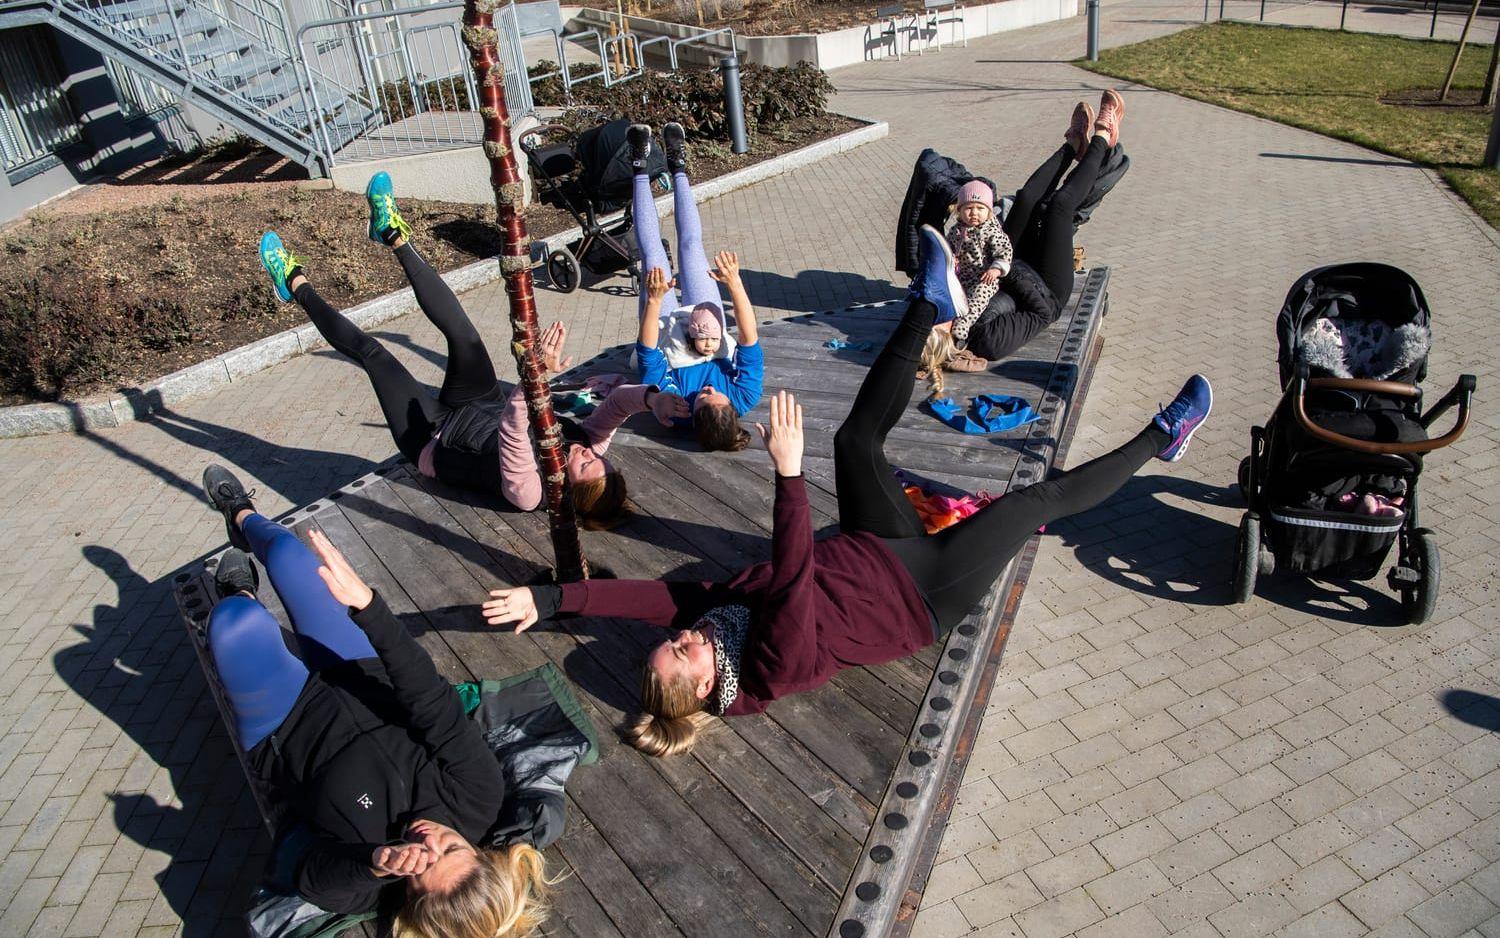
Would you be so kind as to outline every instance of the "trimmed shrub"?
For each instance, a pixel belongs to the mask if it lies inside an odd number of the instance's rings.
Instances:
[[[606,88],[600,82],[587,82],[573,89],[573,104],[586,113],[568,122],[586,125],[596,120],[624,118],[658,127],[673,120],[682,124],[690,139],[721,139],[729,133],[720,74],[713,68],[695,68],[669,72],[650,71],[638,78]],[[748,132],[753,135],[763,130],[773,131],[781,124],[823,113],[833,87],[826,74],[812,64],[804,62],[791,67],[767,67],[751,64],[741,66],[741,86]],[[560,105],[565,103],[560,79],[550,77],[533,86],[534,99],[540,105]],[[544,60],[531,69],[532,76],[556,70],[555,64]]]
[[[133,304],[124,302],[115,291],[96,280],[41,269],[0,283],[0,384],[5,392],[54,401],[66,395],[70,390],[110,378],[141,351],[166,352],[189,345],[197,336],[189,313],[178,301],[156,296]]]

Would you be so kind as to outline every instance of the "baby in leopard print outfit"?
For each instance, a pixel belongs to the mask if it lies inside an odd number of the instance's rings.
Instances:
[[[965,344],[969,327],[983,312],[1000,287],[1000,281],[1010,270],[1013,257],[1013,245],[993,212],[994,194],[990,186],[979,180],[972,180],[960,189],[957,206],[957,220],[946,236],[955,257],[957,276],[964,290],[971,315],[954,322],[952,339],[961,347]]]

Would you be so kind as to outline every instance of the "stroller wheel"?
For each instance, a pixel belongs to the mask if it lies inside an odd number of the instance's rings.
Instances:
[[[1247,602],[1254,594],[1256,580],[1261,568],[1261,539],[1260,520],[1256,512],[1245,512],[1239,527],[1231,602],[1237,604]]]
[[[1238,483],[1241,494],[1246,504],[1250,503],[1251,494],[1249,490],[1249,479],[1252,457],[1246,457],[1239,463],[1238,474]]]
[[[577,260],[568,248],[555,249],[547,258],[547,268],[550,282],[561,293],[571,293],[577,289],[581,281],[581,270]]]
[[[1401,602],[1408,624],[1420,624],[1430,618],[1436,604],[1440,583],[1440,556],[1430,531],[1426,529],[1416,529],[1410,534],[1402,560],[1402,564],[1411,568],[1416,574],[1414,582],[1408,577],[1400,586]]]

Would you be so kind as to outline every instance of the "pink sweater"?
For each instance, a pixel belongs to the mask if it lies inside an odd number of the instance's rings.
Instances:
[[[507,401],[507,406],[499,422],[499,457],[502,493],[508,502],[523,511],[535,510],[542,504],[543,482],[530,435],[526,401],[521,386],[517,384]],[[643,385],[619,385],[580,425],[588,439],[590,448],[601,457],[606,452],[617,429],[633,414],[650,409],[645,404],[646,393],[654,388]],[[439,437],[435,436],[419,454],[418,469],[424,476],[435,478],[434,453]]]

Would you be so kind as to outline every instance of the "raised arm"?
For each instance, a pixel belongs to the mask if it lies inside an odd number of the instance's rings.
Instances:
[[[487,623],[494,626],[514,625],[514,632],[521,633],[537,622],[560,614],[578,616],[634,619],[665,628],[696,619],[708,606],[713,584],[690,582],[598,579],[559,586],[541,586],[491,590],[489,600],[482,604],[482,613]]]
[[[761,601],[760,628],[750,637],[758,646],[758,653],[750,657],[761,681],[771,690],[779,685],[799,689],[816,668],[817,634],[814,599],[813,534],[810,509],[802,473],[803,437],[801,408],[789,393],[780,391],[770,399],[768,425],[757,425],[775,467],[776,489],[773,516],[771,577]]]
[[[499,424],[499,454],[501,477],[501,493],[513,506],[523,511],[531,511],[540,506],[543,494],[541,475],[532,443],[524,389],[518,384],[511,392]],[[573,357],[562,354],[568,331],[562,322],[554,322],[544,330],[539,342],[539,347],[545,372],[549,376],[565,370],[572,365]]]
[[[673,284],[665,269],[652,267],[646,275],[644,287],[646,294],[646,300],[639,327],[638,341],[641,346],[654,349],[658,346],[663,301]]]
[[[353,621],[365,632],[380,659],[390,683],[394,700],[405,714],[409,728],[441,769],[453,798],[498,807],[504,797],[504,784],[494,759],[477,728],[465,717],[460,700],[450,683],[439,675],[430,656],[418,645],[381,598],[369,588],[321,531],[314,530],[309,538],[322,563],[318,571],[334,598],[349,607]]]
[[[754,310],[742,281],[737,255],[733,252],[721,251],[715,257],[716,270],[710,271],[710,276],[729,290],[736,323],[738,344],[744,346],[755,346],[759,340]]]

